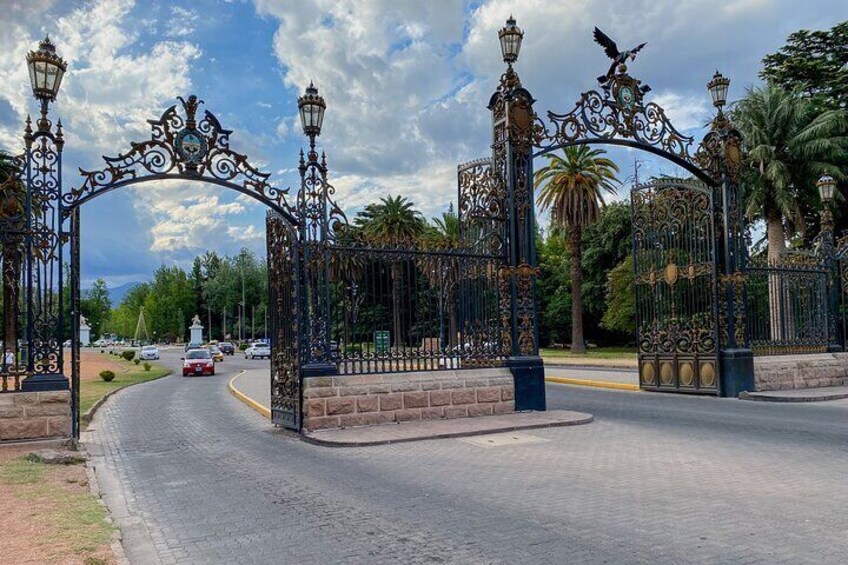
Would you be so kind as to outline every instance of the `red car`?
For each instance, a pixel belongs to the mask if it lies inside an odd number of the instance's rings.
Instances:
[[[196,375],[215,375],[215,364],[213,359],[209,350],[205,349],[192,349],[187,351],[184,359],[182,372],[183,376]]]

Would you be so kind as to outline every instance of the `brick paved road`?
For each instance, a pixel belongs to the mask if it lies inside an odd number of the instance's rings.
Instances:
[[[503,447],[480,447],[458,439],[353,449],[324,448],[305,444],[284,433],[272,431],[266,421],[227,393],[224,373],[211,379],[171,377],[129,389],[110,400],[96,419],[92,448],[101,450],[127,496],[128,524],[143,521],[161,563],[847,563],[848,551],[848,400],[822,405],[784,405],[556,386],[548,386],[550,406],[595,413],[596,423],[574,428],[535,430],[528,434],[548,441]],[[228,368],[245,363],[228,358]],[[139,545],[129,555],[143,555]],[[156,562],[151,556],[138,563]]]

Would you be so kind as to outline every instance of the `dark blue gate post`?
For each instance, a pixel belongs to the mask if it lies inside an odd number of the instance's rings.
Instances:
[[[753,357],[748,333],[746,284],[747,246],[745,234],[743,193],[739,180],[742,160],[742,137],[723,110],[730,81],[717,72],[707,86],[717,113],[706,136],[702,142],[697,158],[702,167],[710,173],[717,182],[715,201],[720,208],[717,212],[718,224],[718,281],[717,290],[719,307],[719,396],[734,397],[744,391],[755,391]]]
[[[523,87],[511,64],[518,58],[523,32],[518,28],[514,19],[510,18],[499,34],[503,58],[508,67],[488,105],[493,121],[493,170],[497,180],[505,184],[507,219],[507,243],[503,266],[499,273],[502,310],[503,344],[509,355],[507,363],[514,377],[515,410],[545,410],[544,366],[538,350],[538,330],[536,306],[535,283],[538,272],[535,242],[536,223],[535,218],[532,159],[533,149],[534,100],[529,92]]]

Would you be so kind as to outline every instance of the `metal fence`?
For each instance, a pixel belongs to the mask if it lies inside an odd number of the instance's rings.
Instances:
[[[828,286],[829,272],[821,258],[811,253],[793,252],[778,261],[768,261],[762,258],[752,259],[748,267],[747,288],[747,321],[751,347],[755,355],[773,355],[823,352],[827,350],[829,337],[828,322]]]
[[[501,292],[499,286],[499,263],[492,256],[448,250],[429,250],[413,247],[384,248],[355,246],[329,246],[329,289],[332,317],[330,350],[339,374],[375,373],[446,370],[500,365],[505,357],[502,346]]]

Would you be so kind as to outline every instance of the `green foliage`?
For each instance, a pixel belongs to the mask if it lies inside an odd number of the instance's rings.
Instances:
[[[607,290],[607,308],[601,323],[607,329],[634,335],[636,330],[636,307],[635,298],[634,267],[632,255],[627,255],[625,259],[609,272]]]
[[[135,365],[139,365],[141,361],[139,358],[135,358],[133,361],[133,362]]]
[[[249,348],[249,344],[247,343],[242,343],[240,344],[239,345],[239,351],[244,351]]]
[[[743,136],[746,164],[746,197],[745,208],[749,219],[765,219],[770,229],[770,256],[783,250],[786,235],[805,232],[806,224],[803,206],[816,207],[818,198],[815,184],[820,175],[829,174],[837,178],[843,177],[838,164],[848,146],[848,115],[842,110],[820,111],[813,102],[796,90],[786,90],[779,86],[771,84],[764,87],[749,89],[743,99],[736,103],[733,113],[733,119]],[[789,234],[784,233],[783,222],[789,230]]]
[[[823,106],[831,108],[848,108],[848,40],[848,21],[842,21],[829,30],[800,30],[789,35],[786,44],[777,52],[766,56],[763,60],[764,67],[760,74],[762,78],[789,90],[800,88],[805,94],[818,100]]]
[[[121,351],[121,356],[127,361],[132,361],[135,356],[135,351],[133,350],[126,350],[122,352]]]
[[[542,344],[570,342],[571,330],[571,296],[570,255],[566,248],[562,237],[558,234],[550,234],[545,238],[541,238],[537,244],[537,250],[541,275],[538,279],[537,295],[540,332],[540,340]]]
[[[151,370],[152,366],[149,362],[145,362],[143,365],[145,371],[148,372]]]
[[[243,289],[246,308],[244,323],[248,336],[252,321],[257,334],[263,334],[267,300],[267,271],[265,261],[258,259],[250,250],[244,249],[235,257],[220,257],[214,252],[208,252],[193,261],[191,271],[187,273],[178,267],[159,267],[151,282],[138,285],[128,292],[119,306],[112,311],[111,331],[126,336],[134,336],[140,309],[144,308],[147,331],[151,338],[171,340],[188,338],[187,329],[193,316],[199,314],[206,325],[211,321],[211,331],[214,339],[223,339],[226,334],[233,334],[237,332],[238,311]],[[226,329],[221,326],[226,318]]]
[[[86,319],[91,327],[92,335],[100,337],[105,331],[109,318],[112,305],[108,293],[108,289],[105,281],[101,278],[95,280],[91,288],[86,290],[81,298],[80,307],[82,314]]]
[[[413,242],[425,229],[426,223],[420,212],[414,208],[414,204],[403,196],[388,196],[380,199],[379,203],[368,204],[355,218],[355,225],[361,229],[364,236],[374,244],[395,246],[405,243]]]
[[[582,293],[587,335],[592,335],[596,340],[601,337],[598,324],[608,308],[607,297],[607,288],[608,276],[613,268],[632,255],[631,211],[629,204],[622,202],[615,202],[604,207],[597,221],[585,229],[582,236],[583,253],[581,262],[583,274]]]
[[[108,382],[112,381],[115,377],[115,373],[113,371],[109,370],[104,370],[99,373],[99,375],[103,381]]]

